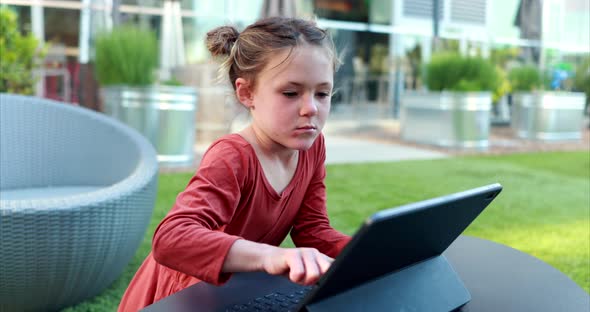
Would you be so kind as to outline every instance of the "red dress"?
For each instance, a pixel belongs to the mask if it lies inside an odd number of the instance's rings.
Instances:
[[[153,239],[153,249],[136,273],[121,301],[118,311],[136,311],[154,302],[201,281],[219,285],[227,281],[232,274],[221,272],[225,258],[235,240],[242,238],[252,241],[278,246],[290,232],[295,245],[301,247],[313,247],[331,257],[335,257],[349,241],[350,237],[335,230],[330,226],[326,210],[325,165],[325,152],[324,137],[320,135],[309,150],[300,152],[297,168],[292,179],[281,194],[277,193],[265,178],[262,168],[251,145],[238,134],[230,134],[214,142],[203,157],[200,167],[183,192],[179,194],[173,207],[156,229]]]

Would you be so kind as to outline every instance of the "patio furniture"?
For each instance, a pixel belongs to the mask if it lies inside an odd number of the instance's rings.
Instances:
[[[146,139],[133,129],[109,117],[80,107],[41,98],[6,94],[0,95],[0,311],[47,311],[58,310],[97,295],[117,279],[133,256],[143,238],[150,220],[155,200],[158,168],[155,150]]]
[[[539,259],[505,245],[479,238],[460,235],[443,254],[452,265],[463,281],[471,294],[471,301],[456,311],[501,312],[511,312],[532,311],[539,312],[569,311],[590,312],[590,297],[586,291],[563,273]],[[269,292],[287,292],[293,288],[293,283],[283,277],[260,272],[241,272],[233,275],[232,279],[220,287],[205,283],[198,283],[144,308],[141,312],[203,312],[203,302],[214,303],[216,298],[226,299],[230,293],[235,301],[256,297]],[[323,304],[332,305],[333,309],[318,309],[312,311],[337,311],[341,312],[360,311],[371,311],[366,308],[368,304],[381,303],[386,311],[426,311],[419,307],[399,304],[397,295],[391,292],[391,301],[385,300],[377,301],[371,292],[365,293],[362,285],[354,288],[354,291],[363,291],[362,295],[358,295],[352,300],[339,305],[337,301],[339,296],[351,295],[349,291],[321,300]],[[412,294],[406,298],[416,297],[415,293],[420,291],[420,284],[408,279],[406,283],[397,286]],[[449,289],[440,289],[439,296],[448,293]],[[437,274],[432,274],[433,281],[442,278]],[[384,279],[377,279],[373,282],[381,283]],[[445,311],[442,309],[432,309],[432,311]]]

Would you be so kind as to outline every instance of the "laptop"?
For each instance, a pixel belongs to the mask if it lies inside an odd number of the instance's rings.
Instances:
[[[389,311],[396,310],[419,311],[450,311],[460,308],[472,298],[458,276],[442,254],[502,190],[502,186],[497,183],[380,211],[368,217],[353,236],[351,241],[334,261],[329,269],[314,286],[303,286],[290,282],[286,277],[274,276],[261,272],[237,273],[223,286],[218,287],[205,283],[199,283],[146,307],[143,311],[345,311]]]

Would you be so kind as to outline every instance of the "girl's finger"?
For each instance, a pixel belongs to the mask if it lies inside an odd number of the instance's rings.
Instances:
[[[288,257],[287,261],[289,268],[289,276],[290,280],[296,283],[300,283],[305,277],[305,267],[302,259],[300,250],[296,249],[292,254],[287,256]]]
[[[302,255],[303,261],[305,268],[305,278],[303,282],[307,285],[315,283],[318,280],[321,273],[320,271],[321,269],[318,262],[318,257],[320,254],[314,250],[310,249],[302,250]]]
[[[321,253],[319,258],[318,256],[318,265],[320,269],[320,274],[325,274],[323,273],[327,272],[333,261],[333,259],[322,254]]]

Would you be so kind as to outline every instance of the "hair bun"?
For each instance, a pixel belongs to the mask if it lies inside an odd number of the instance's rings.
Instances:
[[[232,47],[238,38],[239,33],[235,27],[229,26],[222,26],[212,30],[207,33],[206,44],[208,49],[213,56],[225,55],[229,55]]]

